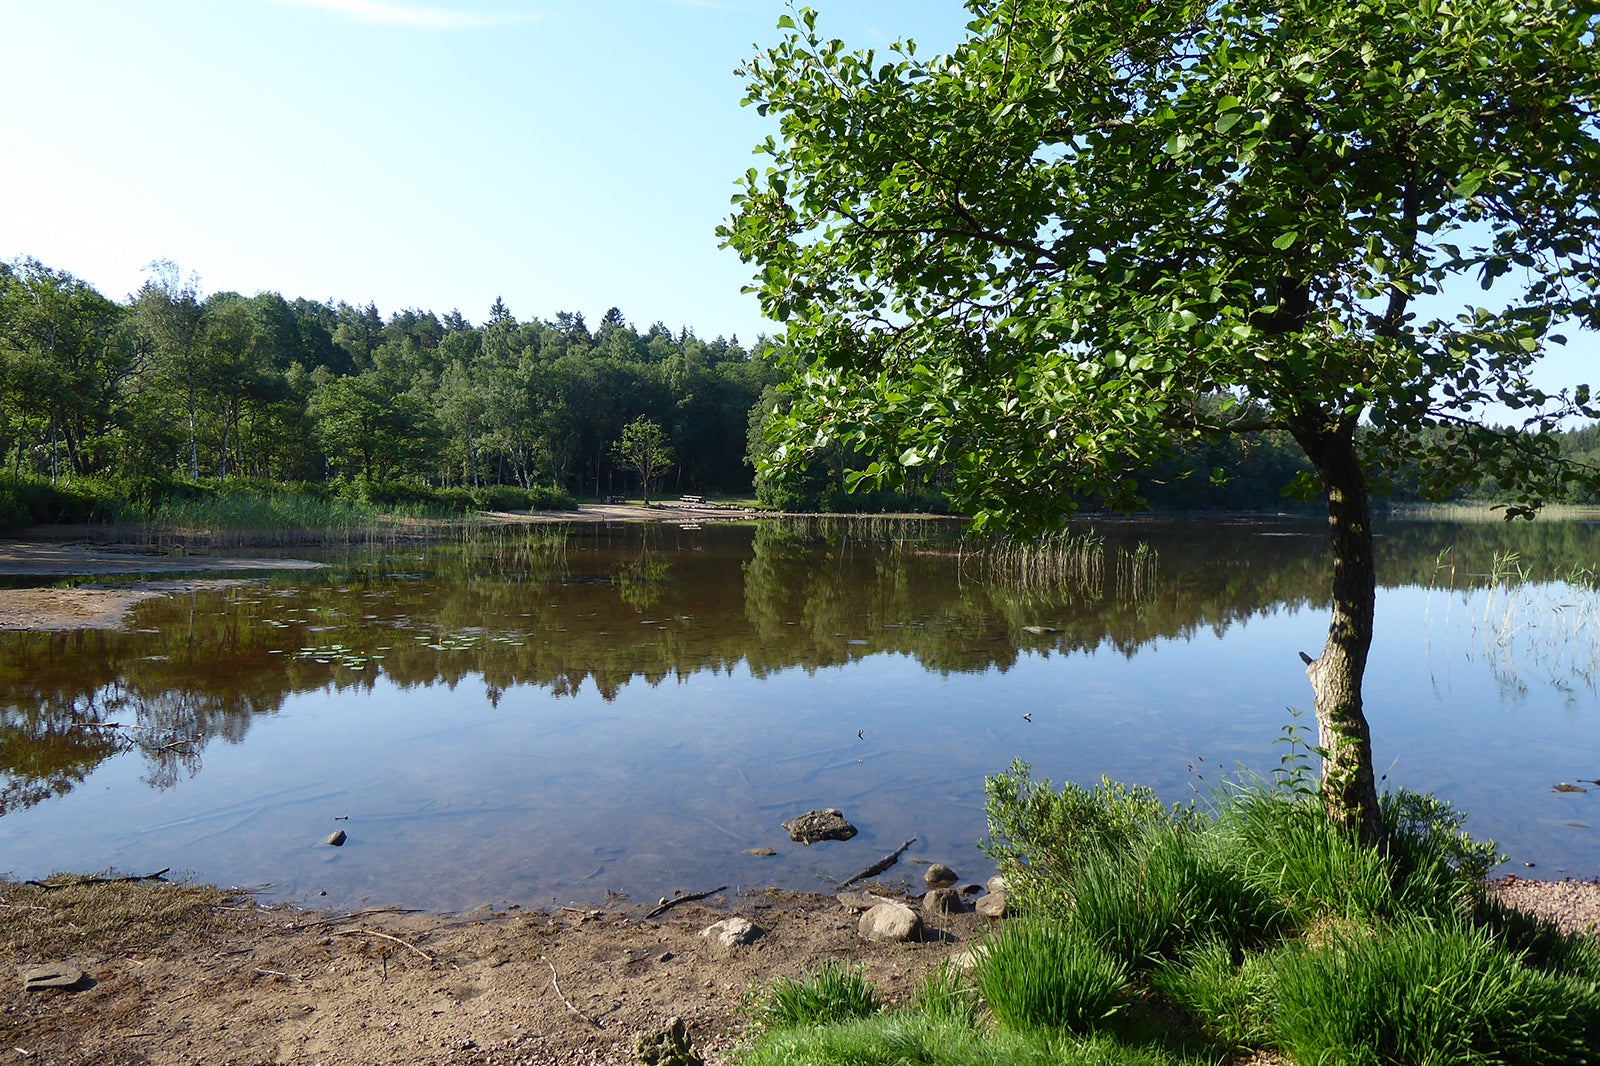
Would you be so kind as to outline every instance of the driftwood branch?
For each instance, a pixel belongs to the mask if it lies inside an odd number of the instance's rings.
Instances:
[[[51,883],[35,880],[27,880],[25,884],[48,890],[55,890],[83,885],[139,882],[149,880],[164,880],[164,875],[170,871],[170,866],[150,874],[142,875],[107,877],[85,877],[63,882]]]
[[[597,1028],[602,1028],[601,1023],[585,1014],[570,1001],[565,996],[560,988],[555,968],[552,962],[547,958],[546,960],[552,975],[552,985],[558,997],[571,1012],[584,1021]]]
[[[373,930],[360,929],[354,930],[335,931],[330,935],[337,936],[358,936],[362,935],[376,937],[390,941],[400,945],[417,954],[430,963],[435,961],[433,957],[415,946],[397,937],[381,932]]]
[[[725,885],[703,892],[678,896],[662,902],[655,908],[644,915],[645,919],[653,918],[670,909],[681,904],[705,899],[719,892],[725,891],[729,886]]]
[[[892,867],[918,838],[913,838],[907,841],[896,850],[860,872],[838,884],[837,888],[842,889],[883,872]]]

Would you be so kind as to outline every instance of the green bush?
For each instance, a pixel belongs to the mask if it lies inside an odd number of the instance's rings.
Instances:
[[[0,532],[11,532],[25,528],[33,523],[32,512],[18,497],[10,485],[0,484]]]
[[[755,1012],[756,1019],[767,1029],[773,1029],[831,1024],[873,1015],[882,1010],[883,1004],[876,990],[859,971],[830,962],[816,973],[803,979],[779,978],[773,981],[758,1002]]]
[[[989,837],[979,845],[1006,875],[1008,894],[1019,907],[1063,917],[1071,911],[1072,883],[1079,867],[1089,856],[1126,847],[1149,831],[1189,819],[1189,813],[1165,807],[1150,789],[1139,786],[1129,787],[1104,778],[1091,790],[1069,782],[1057,793],[1048,779],[1033,781],[1029,764],[1018,758],[1006,772],[986,778],[985,789]]]
[[[1058,1028],[1084,1033],[1100,1025],[1124,1008],[1129,970],[1078,927],[1047,919],[1019,919],[1002,925],[986,940],[986,948],[975,969],[976,982],[992,1014],[1001,1025],[1017,1029]]]
[[[1298,1062],[1547,1064],[1592,1061],[1600,1051],[1600,1006],[1593,983],[1539,973],[1482,930],[1466,926],[1413,920],[1377,935],[1332,938],[1319,950],[1302,949],[1282,955],[1278,968],[1278,1007],[1273,1027],[1277,1045]]]

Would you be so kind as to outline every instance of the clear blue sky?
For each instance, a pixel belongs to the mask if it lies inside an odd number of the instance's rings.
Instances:
[[[581,311],[593,323],[613,304],[641,329],[658,320],[709,337],[770,331],[753,298],[739,293],[750,273],[713,235],[756,142],[770,130],[752,110],[739,107],[743,83],[731,72],[757,45],[776,41],[779,0],[0,0],[0,45],[10,94],[0,115],[0,260],[29,255],[84,278],[117,300],[136,290],[150,261],[167,257],[200,276],[203,289],[375,303],[386,316],[402,308],[461,312],[478,323],[498,295],[521,320]],[[915,37],[925,52],[949,49],[967,20],[959,0],[815,0],[824,31],[856,47],[879,47],[902,35]],[[1591,333],[1545,360],[1537,379],[1548,388],[1592,378],[1599,346]]]
[[[756,44],[776,41],[779,0],[0,0],[0,44],[9,92],[0,120],[0,260],[29,255],[87,280],[116,300],[136,291],[151,260],[167,257],[200,276],[203,289],[376,303],[385,316],[408,306],[482,319],[498,295],[521,320],[581,311],[593,324],[613,304],[642,329],[657,320],[707,336],[774,332],[741,289],[751,274],[713,235],[767,125],[740,102],[743,85],[732,71]],[[827,31],[861,47],[905,36],[948,48],[967,17],[957,0],[841,0],[822,4]]]

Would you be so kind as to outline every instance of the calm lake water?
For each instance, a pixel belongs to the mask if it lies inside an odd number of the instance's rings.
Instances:
[[[1056,566],[1058,580],[963,554],[947,523],[628,525],[485,532],[457,543],[341,554],[330,567],[141,604],[123,632],[0,635],[0,871],[33,878],[58,870],[182,871],[219,884],[267,886],[266,896],[338,906],[385,903],[451,910],[482,904],[595,902],[616,891],[639,901],[726,884],[824,890],[915,836],[899,876],[921,877],[913,859],[945,861],[973,881],[992,871],[981,853],[984,778],[1023,756],[1038,776],[1091,783],[1101,775],[1150,785],[1169,801],[1203,800],[1240,764],[1265,773],[1278,765],[1292,708],[1312,705],[1298,651],[1319,652],[1325,635],[1327,564],[1321,524],[1194,521],[1095,525],[1103,549]],[[1600,608],[1593,593],[1551,578],[1600,563],[1600,524],[1553,520],[1528,524],[1389,522],[1380,530],[1378,632],[1366,683],[1377,765],[1388,785],[1435,791],[1468,810],[1473,833],[1497,838],[1518,873],[1589,878],[1600,874],[1600,791],[1554,792],[1556,783],[1600,778]],[[854,840],[799,847],[778,826],[786,817],[838,806],[862,832]],[[1496,554],[1511,551],[1533,581],[1486,588]],[[349,834],[342,849],[322,843],[337,828]]]

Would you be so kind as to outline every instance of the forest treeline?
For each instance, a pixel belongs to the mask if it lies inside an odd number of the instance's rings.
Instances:
[[[12,502],[11,520],[89,517],[38,486],[87,486],[76,499],[147,505],[160,496],[275,487],[378,504],[433,503],[519,508],[570,505],[572,498],[637,491],[637,475],[614,451],[625,425],[644,417],[662,428],[673,459],[660,486],[665,492],[756,494],[764,505],[791,510],[943,509],[939,470],[893,492],[849,493],[845,473],[862,458],[841,452],[821,455],[804,474],[780,485],[757,482],[753,465],[765,445],[763,423],[782,401],[777,345],[763,336],[747,349],[736,338],[707,340],[659,322],[640,332],[613,306],[593,328],[578,312],[520,322],[498,298],[478,325],[459,314],[406,309],[384,317],[376,306],[224,292],[201,296],[198,281],[169,262],[153,263],[143,287],[121,303],[68,273],[25,259],[0,265],[0,469]],[[1284,487],[1305,465],[1294,443],[1264,434],[1176,448],[1170,458],[1136,475],[1140,496],[1158,510],[1279,508]],[[1562,434],[1563,451],[1572,458],[1600,462],[1600,426]],[[1403,470],[1387,486],[1394,499],[1416,496]],[[1473,498],[1493,500],[1496,486],[1481,485]]]

